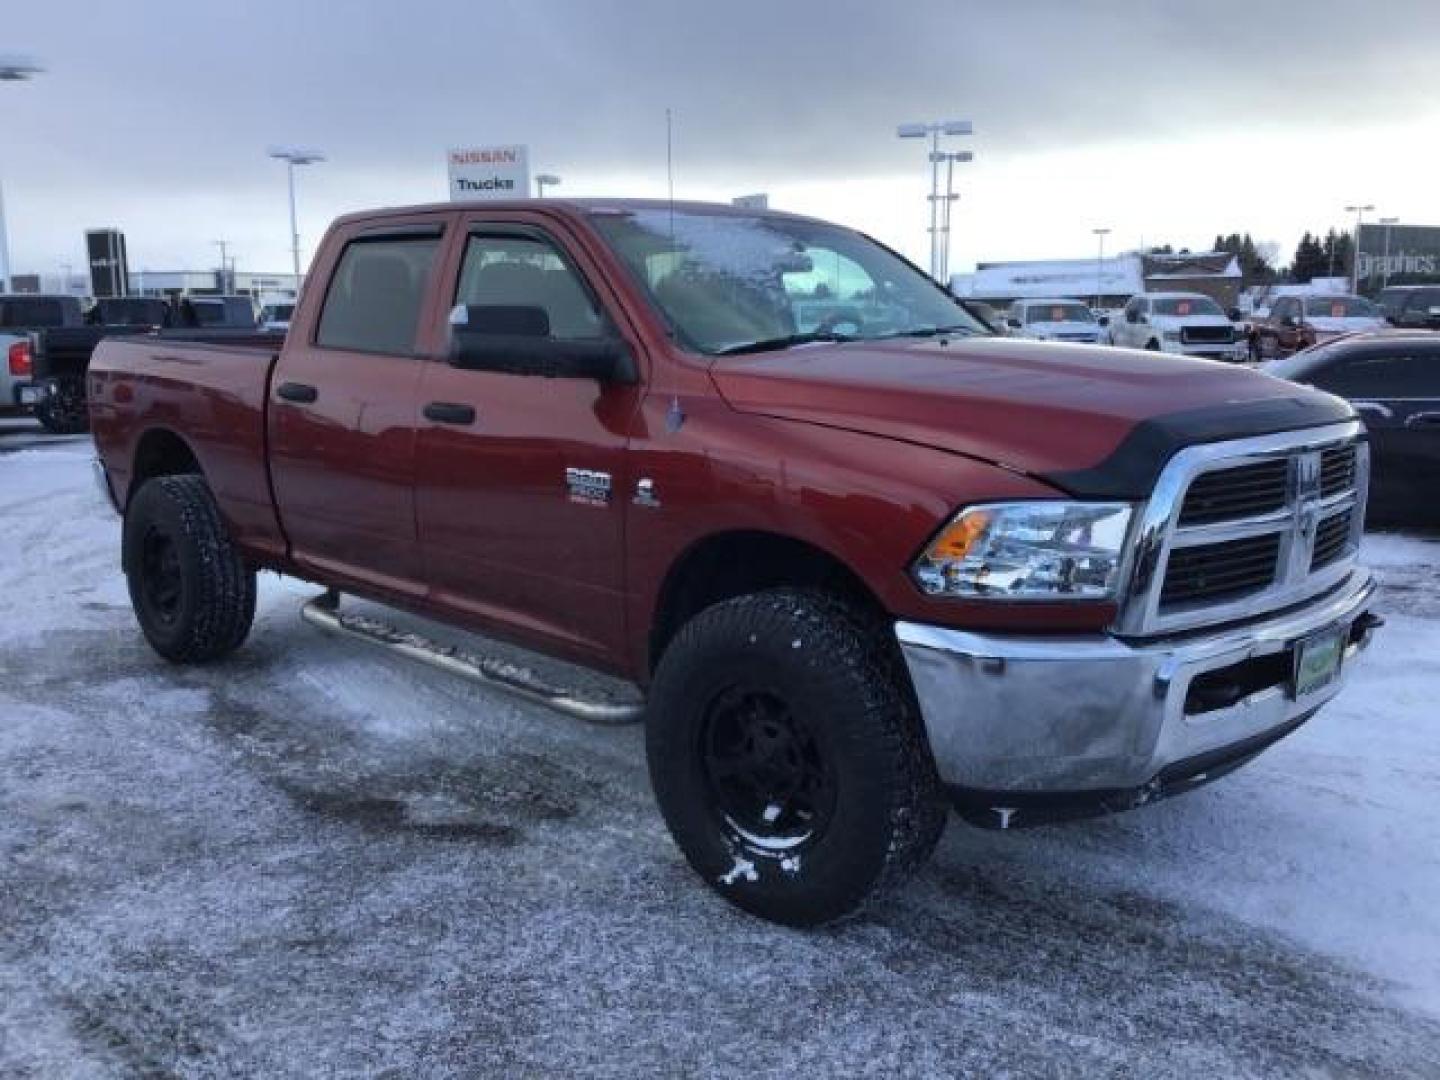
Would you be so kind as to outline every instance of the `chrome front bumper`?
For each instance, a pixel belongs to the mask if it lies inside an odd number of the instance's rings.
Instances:
[[[895,628],[917,694],[931,746],[942,779],[951,790],[980,793],[1006,826],[1010,818],[1004,796],[1132,792],[1140,803],[1168,769],[1180,763],[1224,758],[1224,750],[1267,746],[1266,735],[1282,735],[1338,692],[1356,655],[1368,645],[1372,620],[1366,618],[1377,585],[1369,571],[1359,568],[1337,589],[1294,610],[1236,627],[1150,641],[1125,641],[1106,635],[1052,637],[982,634],[900,621]],[[1287,679],[1262,687],[1224,707],[1186,712],[1193,680],[1208,673],[1225,671],[1245,661],[1292,652],[1297,641],[1328,627],[1351,628],[1338,678],[1322,689],[1296,700]]]

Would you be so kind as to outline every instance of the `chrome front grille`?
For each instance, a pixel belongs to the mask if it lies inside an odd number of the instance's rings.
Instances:
[[[1358,422],[1301,431],[1192,447],[1178,453],[1161,473],[1154,495],[1141,512],[1129,590],[1116,625],[1121,633],[1139,635],[1174,632],[1251,617],[1296,604],[1336,586],[1354,567],[1362,530],[1370,457]]]

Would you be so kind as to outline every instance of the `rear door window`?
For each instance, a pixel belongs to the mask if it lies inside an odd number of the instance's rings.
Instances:
[[[322,310],[316,340],[317,346],[359,352],[410,355],[414,352],[422,305],[440,243],[439,236],[406,237],[398,238],[355,239],[348,244],[336,265]]]

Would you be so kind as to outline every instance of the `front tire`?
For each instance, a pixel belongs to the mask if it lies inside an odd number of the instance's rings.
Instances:
[[[201,476],[183,475],[156,478],[145,482],[129,501],[124,521],[123,556],[132,605],[147,642],[163,657],[176,663],[198,663],[216,659],[234,651],[245,639],[253,621],[256,599],[256,572],[246,565],[233,544],[211,492]]]
[[[776,590],[728,600],[704,611],[683,627],[660,660],[647,714],[647,760],[658,804],[676,842],[694,869],[723,896],[748,912],[782,924],[808,927],[845,917],[903,881],[930,856],[944,829],[947,809],[901,658],[884,630],[829,595],[791,590]]]

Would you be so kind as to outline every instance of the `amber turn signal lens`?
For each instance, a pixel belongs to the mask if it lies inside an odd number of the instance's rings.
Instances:
[[[983,511],[969,511],[957,518],[943,531],[932,545],[928,553],[932,560],[962,560],[972,547],[984,534],[990,522],[990,515]]]

